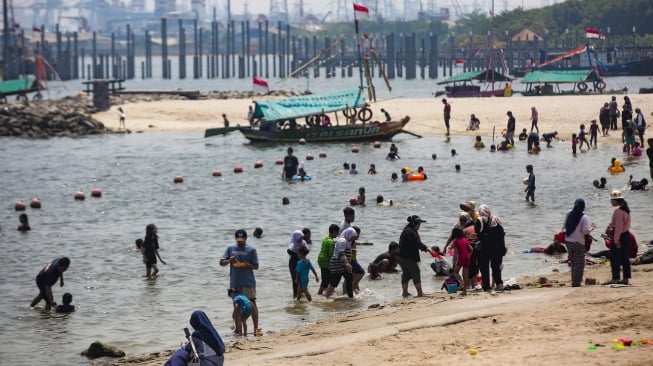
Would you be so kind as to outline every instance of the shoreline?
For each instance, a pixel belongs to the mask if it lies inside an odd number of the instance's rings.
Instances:
[[[375,304],[366,309],[329,317],[311,324],[277,332],[268,332],[262,337],[250,337],[248,341],[232,341],[227,347],[225,358],[230,365],[303,365],[307,364],[336,365],[344,361],[357,365],[402,364],[430,364],[451,362],[455,364],[477,361],[487,364],[520,365],[532,363],[568,364],[592,359],[595,365],[613,365],[613,353],[618,352],[620,361],[630,365],[648,365],[653,344],[615,350],[613,340],[624,337],[639,342],[644,338],[653,339],[653,315],[644,310],[653,299],[653,265],[633,266],[633,286],[615,287],[596,285],[584,285],[580,288],[570,288],[570,275],[568,271],[539,276],[528,276],[518,279],[521,289],[496,293],[473,292],[466,296],[436,292],[424,297],[394,300],[386,304]],[[154,366],[163,364],[169,357],[172,349],[118,360],[103,360],[102,365]],[[599,284],[610,277],[610,269],[602,264],[586,267],[584,279],[594,278]],[[538,286],[544,276],[553,287]],[[478,351],[476,355],[469,354],[471,349]]]
[[[450,98],[448,102],[452,105],[451,136],[471,136],[480,135],[486,139],[492,137],[493,133],[498,136],[507,123],[507,111],[512,111],[516,119],[516,136],[525,128],[530,131],[531,124],[530,119],[531,107],[535,106],[539,110],[540,120],[538,124],[540,135],[546,132],[558,131],[558,140],[570,140],[571,134],[579,132],[579,124],[584,123],[588,128],[590,120],[598,118],[598,113],[603,104],[610,100],[611,94],[597,95],[519,97],[501,98],[497,97],[483,98]],[[119,131],[119,116],[118,107],[123,107],[126,113],[126,128],[132,132],[163,132],[167,131],[192,132],[223,126],[221,115],[226,114],[231,126],[247,125],[247,110],[254,100],[271,98],[267,96],[255,96],[241,99],[165,100],[119,104],[115,104],[107,111],[95,113],[92,116],[114,131]],[[386,109],[395,119],[410,116],[411,120],[406,127],[407,131],[422,135],[445,135],[445,128],[442,116],[443,105],[440,98],[404,98],[398,97],[372,103],[373,120],[381,117],[380,108]],[[629,94],[634,107],[643,106],[645,117],[652,112],[644,109],[653,104],[653,94]],[[621,143],[621,131],[611,131],[610,136],[599,136],[599,142]],[[469,116],[473,113],[481,120],[479,131],[467,131]],[[618,95],[617,100],[620,106],[623,102],[623,95]]]

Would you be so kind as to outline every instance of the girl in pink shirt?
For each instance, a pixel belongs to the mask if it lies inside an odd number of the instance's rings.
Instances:
[[[457,258],[454,268],[454,273],[460,283],[464,283],[462,294],[467,295],[466,291],[469,284],[469,271],[472,247],[469,242],[464,236],[463,230],[459,228],[454,228],[452,231],[452,237],[454,238],[452,245],[456,253],[455,257]],[[461,268],[463,270],[462,279],[459,273]]]

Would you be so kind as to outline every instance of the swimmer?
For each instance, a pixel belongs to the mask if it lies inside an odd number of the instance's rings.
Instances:
[[[482,139],[480,135],[477,135],[475,139],[474,146],[474,148],[484,148],[485,146],[484,141],[483,143]]]
[[[368,170],[368,174],[377,174],[375,164],[370,164],[370,166]]]
[[[253,231],[253,236],[256,238],[261,238],[263,233],[263,232],[262,228],[258,227]]]
[[[419,166],[417,172],[418,174],[422,174],[424,176],[424,180],[428,179],[427,178],[427,176],[425,172],[424,173],[424,168],[421,166]]]
[[[432,157],[432,160],[436,160],[437,158],[437,156],[434,152],[431,157]]]
[[[455,149],[451,149],[451,156],[453,157],[457,155],[458,155]]]
[[[461,171],[461,167],[460,164],[456,164],[455,167],[456,172],[460,172]]]
[[[408,175],[409,175],[404,167],[403,169],[402,167],[401,171],[402,177],[401,175],[402,181],[403,182],[407,182],[408,180]]]
[[[597,188],[604,189],[607,182],[607,180],[605,177],[601,177],[600,180],[595,180],[593,181],[593,185]]]
[[[350,166],[348,162],[344,162],[343,165],[343,170],[347,170],[346,171],[350,170]]]
[[[397,173],[392,173],[391,176],[391,182],[396,182],[398,180],[398,176]]]
[[[518,137],[519,141],[525,141],[528,137],[527,129],[525,128],[524,127],[521,133],[520,133]]]
[[[638,181],[639,180],[633,180],[633,176],[631,175],[630,175],[628,183],[629,186],[631,191],[636,190],[640,190],[644,191],[649,190],[647,186],[649,182],[646,178],[644,178]]]
[[[289,203],[289,198],[287,197],[283,197],[282,200],[282,205],[289,205],[290,201]]]
[[[492,152],[496,152],[496,147],[493,143],[490,148],[491,153]]]
[[[23,232],[30,231],[31,229],[29,224],[28,217],[25,213],[23,213],[19,215],[19,223],[20,223],[17,229],[19,231]]]

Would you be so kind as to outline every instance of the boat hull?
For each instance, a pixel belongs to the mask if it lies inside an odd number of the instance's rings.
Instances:
[[[234,126],[236,127],[226,127],[216,128],[206,129],[205,132],[205,138],[219,135],[225,135],[228,133],[239,130],[242,127],[238,126]]]
[[[400,133],[409,120],[408,116],[400,121],[384,122],[374,122],[362,124],[328,127],[308,128],[284,129],[273,131],[266,131],[250,127],[241,127],[239,130],[247,139],[254,143],[260,142],[271,143],[294,143],[302,139],[308,142],[342,142],[377,141],[391,140],[396,134]]]

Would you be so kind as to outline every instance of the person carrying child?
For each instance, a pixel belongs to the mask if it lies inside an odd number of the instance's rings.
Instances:
[[[228,288],[228,296],[232,299],[233,305],[233,310],[232,317],[234,322],[235,328],[234,333],[240,335],[247,336],[247,326],[246,322],[252,312],[252,305],[248,298],[244,294],[238,293],[235,288]]]
[[[305,295],[308,301],[312,301],[312,297],[308,291],[309,275],[309,271],[312,271],[314,275],[317,283],[319,281],[319,277],[311,262],[307,257],[309,252],[308,248],[303,246],[298,249],[297,253],[298,257],[298,261],[296,267],[297,301],[301,301],[302,295]]]
[[[75,310],[75,306],[71,304],[73,296],[69,293],[64,293],[62,297],[62,304],[56,306],[55,308],[55,312],[60,313],[67,313],[74,312]]]

